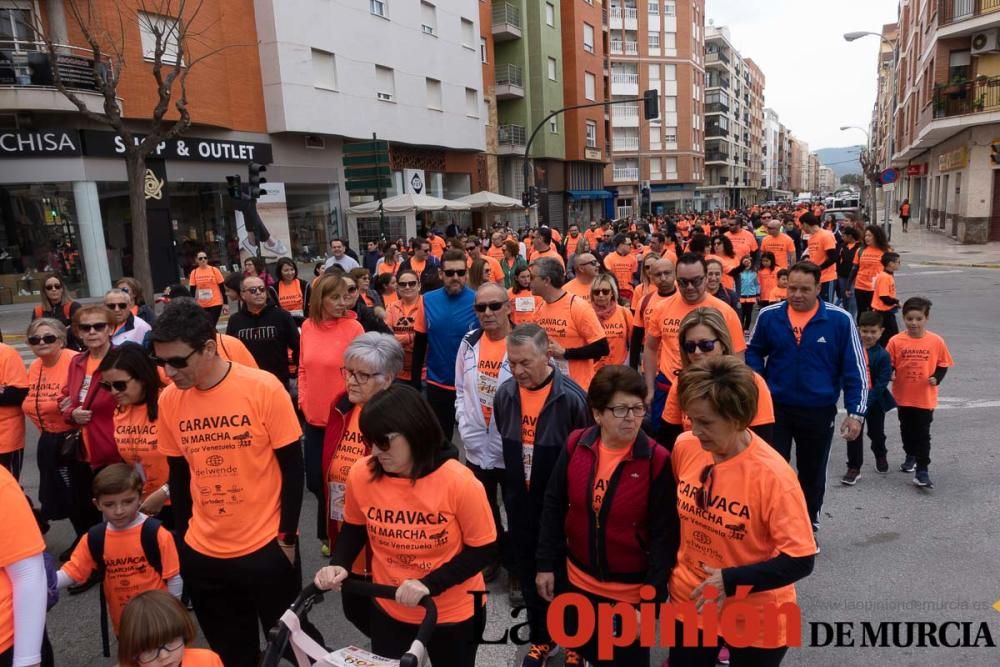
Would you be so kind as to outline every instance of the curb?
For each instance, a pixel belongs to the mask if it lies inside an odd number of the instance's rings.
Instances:
[[[954,261],[917,260],[920,264],[938,266],[966,268],[1000,269],[1000,262],[965,263],[961,263]]]

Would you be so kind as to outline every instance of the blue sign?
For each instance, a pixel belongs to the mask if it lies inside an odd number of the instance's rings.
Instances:
[[[881,172],[880,176],[880,180],[882,184],[890,184],[896,182],[898,178],[898,170],[890,168]]]

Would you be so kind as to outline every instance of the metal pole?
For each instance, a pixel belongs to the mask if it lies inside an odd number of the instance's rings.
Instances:
[[[387,240],[385,225],[383,203],[383,189],[381,185],[382,178],[379,172],[380,160],[380,153],[377,144],[377,134],[373,131],[372,138],[375,150],[375,164],[376,180],[377,184],[376,189],[376,194],[379,201],[379,206],[378,210],[379,216],[379,233],[381,242]]]

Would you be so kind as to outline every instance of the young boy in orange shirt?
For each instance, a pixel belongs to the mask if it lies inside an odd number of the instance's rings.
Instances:
[[[879,344],[886,346],[889,340],[899,332],[896,316],[900,303],[896,295],[896,286],[894,274],[899,268],[901,263],[900,256],[894,252],[885,252],[881,259],[883,271],[876,275],[873,282],[873,295],[871,309],[882,314],[884,331]]]
[[[768,298],[768,303],[774,303],[786,300],[787,294],[788,277],[789,273],[787,269],[780,269],[777,273],[777,284],[771,291]]]
[[[930,427],[938,398],[938,388],[947,371],[954,363],[943,338],[926,328],[932,303],[924,297],[912,297],[903,304],[902,311],[906,331],[893,336],[886,349],[890,356],[895,373],[892,384],[892,395],[898,405],[900,429],[906,460],[900,467],[901,472],[915,472],[913,483],[919,487],[930,489],[934,487],[929,477]]]

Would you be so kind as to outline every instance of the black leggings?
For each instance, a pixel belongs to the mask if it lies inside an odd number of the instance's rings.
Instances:
[[[24,451],[23,447],[10,453],[0,453],[0,466],[8,470],[17,482],[19,481],[24,459]]]
[[[857,311],[859,315],[864,312],[871,310],[871,305],[873,298],[873,291],[863,290],[855,288],[854,292],[857,306]]]
[[[220,319],[223,308],[222,304],[217,306],[204,307],[205,312],[208,314],[213,323],[213,327],[217,325],[219,319]]]
[[[78,538],[84,534],[93,526],[102,520],[101,513],[97,510],[92,501],[93,494],[92,487],[93,478],[97,471],[92,470],[89,464],[84,462],[74,462],[70,467],[70,476],[73,499],[69,517]]]
[[[590,638],[586,643],[575,650],[586,659],[588,663],[597,667],[647,667],[650,663],[650,648],[641,646],[638,633],[635,640],[630,646],[614,647],[613,656],[610,660],[598,660],[598,632],[590,633]],[[583,595],[593,606],[596,616],[598,605],[606,605],[617,604],[617,602],[594,594],[567,582],[567,591]],[[570,637],[578,632],[578,621],[576,612],[571,612],[566,615],[565,622],[566,629]],[[616,636],[621,636],[620,630],[615,631]]]
[[[474,617],[461,622],[437,625],[427,647],[428,655],[434,667],[475,667],[478,647],[477,625]],[[408,650],[417,633],[417,625],[402,622],[388,615],[377,602],[373,602],[371,621],[372,652],[385,658],[398,659]]]

